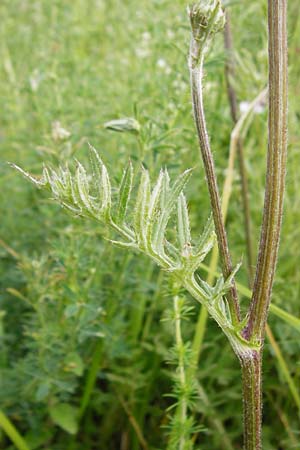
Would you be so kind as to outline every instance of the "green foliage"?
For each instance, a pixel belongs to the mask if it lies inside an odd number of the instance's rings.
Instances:
[[[107,225],[122,237],[123,241],[110,240],[111,242],[121,247],[139,250],[149,256],[162,268],[173,274],[183,287],[187,289],[194,298],[207,307],[211,316],[215,319],[229,339],[236,354],[242,349],[246,351],[256,347],[256,343],[248,342],[242,337],[241,332],[244,326],[244,321],[237,327],[232,320],[227,302],[225,297],[232,284],[233,279],[240,266],[238,265],[232,273],[225,281],[221,275],[213,288],[199,277],[197,270],[204,259],[213,246],[215,240],[212,221],[209,220],[197,244],[193,245],[190,233],[190,226],[187,206],[183,190],[190,177],[191,171],[187,170],[177,178],[171,186],[169,175],[166,170],[161,170],[154,187],[151,189],[149,172],[143,167],[137,192],[134,211],[131,215],[131,223],[125,215],[126,209],[128,204],[133,182],[131,165],[125,170],[120,186],[117,190],[117,211],[115,211],[110,178],[106,167],[95,149],[90,146],[90,156],[92,168],[91,176],[78,160],[74,176],[68,167],[61,167],[56,171],[51,168],[44,167],[42,178],[36,178],[17,166],[12,166],[37,186],[50,190],[54,198],[63,207],[77,216],[94,219]],[[171,243],[167,236],[167,227],[171,219],[171,215],[177,205],[177,234]],[[120,220],[120,206],[122,211]]]
[[[77,413],[75,409],[70,405],[66,403],[58,403],[53,405],[49,408],[49,412],[50,416],[54,423],[60,427],[64,430],[71,434],[76,434],[78,429],[77,418]]]
[[[91,449],[114,450],[122,447],[132,450],[143,448],[132,425],[133,418],[151,450],[167,448],[171,429],[163,429],[174,417],[174,409],[164,412],[178,400],[164,396],[172,390],[176,365],[167,365],[170,348],[175,347],[173,321],[160,322],[169,307],[170,288],[165,281],[169,275],[149,263],[148,257],[114,249],[98,235],[117,240],[117,230],[108,236],[98,221],[72,220],[42,194],[7,167],[6,161],[13,161],[33,173],[39,173],[43,162],[56,167],[76,157],[86,166],[86,141],[92,141],[112,170],[112,195],[115,220],[118,224],[133,213],[137,187],[133,188],[124,216],[117,221],[118,199],[115,186],[120,186],[124,167],[130,159],[136,180],[138,159],[149,171],[151,181],[166,165],[172,180],[187,167],[195,167],[192,181],[186,189],[195,246],[209,210],[204,177],[195,149],[197,144],[192,120],[186,60],[189,31],[186,22],[186,3],[170,0],[147,2],[134,0],[109,2],[98,0],[50,1],[4,0],[1,4],[1,152],[0,179],[1,236],[0,253],[1,290],[0,389],[2,409],[26,440],[31,450]],[[210,320],[205,334],[201,362],[197,370],[197,395],[192,412],[201,431],[192,433],[194,447],[233,450],[241,442],[240,369],[214,321]],[[298,4],[290,2],[290,147],[284,227],[276,285],[273,290],[273,304],[299,318],[299,196],[299,107],[296,94],[299,89],[299,66],[297,56],[300,33]],[[249,102],[266,83],[266,63],[265,2],[229,2],[236,47],[237,74],[234,83],[240,101]],[[298,411],[290,395],[271,346],[267,340],[264,370],[265,412],[265,447],[269,450],[297,448]],[[220,32],[205,64],[206,113],[221,185],[227,163],[228,140],[232,128],[223,75],[224,51]],[[265,128],[266,114],[256,114],[244,144],[250,191],[253,240],[257,241],[261,216],[266,140]],[[52,422],[48,408],[55,403],[66,403],[80,409],[92,365],[96,370],[96,378],[76,436],[70,435]],[[297,364],[299,349],[298,331],[273,314],[271,326],[284,355],[295,385],[299,385],[300,370]],[[238,261],[245,248],[242,228],[238,176],[235,171],[232,200],[228,220],[228,230],[234,261]],[[133,117],[141,126],[139,133],[112,133],[103,128],[102,124],[125,117]],[[185,345],[192,340],[199,307],[193,302],[195,314],[182,321],[182,335]],[[81,376],[71,363],[71,372],[64,369],[76,351],[85,367]],[[50,382],[49,393],[37,402],[36,395],[44,378]],[[54,139],[53,122],[72,134],[64,139]],[[2,432],[0,446],[4,450],[16,450],[9,438]],[[175,207],[167,233],[169,240],[173,239],[177,212]],[[238,273],[239,282],[247,285],[244,263]],[[42,339],[41,317],[52,332]],[[93,306],[88,319],[79,319],[89,304]],[[35,301],[47,291],[51,300]],[[207,274],[200,268],[199,275],[204,278]],[[184,304],[191,305],[188,294]],[[53,371],[49,376],[48,360]],[[244,306],[249,303],[245,292]],[[77,342],[80,332],[84,340]]]

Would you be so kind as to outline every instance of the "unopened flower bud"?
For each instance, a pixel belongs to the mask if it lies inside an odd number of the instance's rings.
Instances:
[[[109,121],[104,124],[104,127],[109,130],[120,132],[126,132],[138,134],[140,131],[141,127],[139,122],[133,118],[124,118],[122,119],[118,119]]]
[[[199,63],[204,53],[209,49],[212,39],[216,33],[222,30],[225,24],[225,14],[220,0],[200,0],[189,7],[188,11],[190,19],[192,34],[192,46],[191,63],[194,67]]]

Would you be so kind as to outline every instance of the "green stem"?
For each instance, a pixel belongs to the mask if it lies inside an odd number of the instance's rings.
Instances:
[[[18,450],[30,450],[30,449],[23,437],[21,436],[13,424],[9,419],[4,413],[4,412],[0,410],[0,426],[4,431],[6,434],[14,444]]]
[[[243,394],[244,420],[244,450],[262,450],[261,433],[262,407],[261,385],[262,383],[261,376],[261,372],[262,362],[261,353],[252,351],[251,353],[240,357],[240,361],[242,370]]]
[[[183,351],[182,352],[183,345],[183,341],[181,331],[181,321],[180,300],[177,294],[174,298],[175,328],[175,333],[176,345],[178,353],[179,360],[178,361],[178,367],[180,383],[182,392],[185,392],[186,388],[186,382],[185,365]],[[178,413],[180,418],[181,429],[184,430],[184,425],[186,421],[187,417],[187,402],[184,396],[180,401]],[[178,450],[184,450],[185,446],[185,434],[183,431],[180,438]]]
[[[252,356],[240,357],[243,377],[244,424],[244,450],[261,450],[262,392],[261,374],[262,358],[262,351],[274,277],[276,266],[282,219],[283,201],[286,165],[287,141],[287,93],[288,89],[287,74],[287,0],[268,0],[269,52],[269,138],[267,168],[265,200],[261,235],[257,265],[252,297],[250,306],[248,323],[244,331],[244,338],[257,341],[261,344],[261,352],[252,352]]]
[[[288,66],[287,61],[287,0],[268,0],[269,49],[269,138],[265,198],[262,227],[257,265],[248,323],[244,333],[245,339],[255,339],[263,343],[265,332],[265,327],[267,319],[277,259],[282,219],[284,189],[286,166],[287,140],[287,96],[288,92],[287,70]]]
[[[267,92],[265,88],[251,103],[247,111],[240,117],[233,130],[231,135],[230,148],[226,173],[226,177],[224,181],[222,192],[221,210],[223,217],[224,223],[226,223],[230,197],[231,197],[234,174],[234,167],[238,145],[242,131],[246,132],[250,124],[249,118],[256,105],[260,103],[265,97]],[[208,314],[205,307],[202,307],[199,316],[196,327],[196,330],[192,346],[194,357],[194,363],[192,366],[196,369],[199,359],[207,322]],[[219,255],[217,245],[213,249],[212,255],[210,261],[210,268],[207,279],[207,283],[211,285],[213,283],[218,263]]]
[[[218,244],[223,275],[225,279],[232,273],[233,268],[229,251],[226,232],[222,216],[221,205],[213,158],[209,142],[204,111],[202,91],[203,63],[203,56],[196,66],[190,61],[190,71],[193,109],[203,163],[205,171],[214,221]],[[240,320],[240,312],[236,286],[234,281],[232,287],[228,295],[229,299],[229,306],[232,318],[237,324]],[[192,59],[193,51],[193,37],[192,39],[191,50],[190,54]]]

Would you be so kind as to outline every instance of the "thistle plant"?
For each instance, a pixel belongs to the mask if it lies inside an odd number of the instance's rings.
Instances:
[[[112,233],[109,239],[112,244],[144,253],[169,274],[199,302],[206,306],[210,314],[223,330],[236,351],[248,345],[241,333],[243,327],[242,323],[237,326],[232,319],[229,306],[225,296],[231,287],[234,277],[239,265],[225,278],[221,275],[213,287],[200,278],[198,271],[200,265],[215,243],[213,220],[209,218],[201,236],[192,240],[187,202],[183,190],[192,173],[189,168],[172,183],[167,170],[162,170],[152,188],[148,170],[142,168],[136,196],[132,200],[134,188],[133,168],[130,162],[124,171],[117,196],[114,196],[108,171],[96,150],[90,146],[90,157],[92,170],[91,176],[81,163],[77,161],[77,169],[73,172],[67,167],[60,167],[57,171],[44,166],[42,178],[36,178],[16,166],[13,166],[37,186],[49,190],[60,205],[78,217],[93,219],[107,226]],[[172,239],[168,238],[169,223],[173,217],[176,222],[176,236]]]
[[[282,217],[287,144],[287,60],[286,1],[268,0],[269,41],[269,140],[265,202],[258,259],[252,297],[249,310],[246,319],[247,324],[241,333],[248,343],[257,345],[257,349],[244,352],[236,352],[241,364],[243,377],[244,417],[244,446],[245,450],[261,449],[261,376],[262,354],[265,331],[277,258]],[[206,43],[213,32],[221,28],[222,7],[219,0],[213,0],[209,2],[200,2],[190,8],[190,16],[192,32],[190,55],[190,62],[191,84],[194,114],[202,157],[207,179],[223,272],[225,274],[232,269],[225,229],[223,223],[213,159],[206,129],[202,93],[203,61],[207,48],[199,38],[200,34]],[[229,303],[238,323],[240,320],[239,305],[234,285],[230,293]],[[202,19],[205,13],[206,20]]]
[[[107,238],[114,245],[145,254],[172,278],[178,289],[185,289],[193,298],[204,306],[228,339],[241,364],[242,372],[244,415],[244,450],[261,450],[261,371],[264,336],[277,257],[282,213],[286,157],[287,75],[286,0],[269,0],[269,143],[265,201],[262,230],[253,293],[248,313],[242,317],[235,279],[239,267],[232,264],[222,211],[215,168],[205,120],[202,89],[204,60],[211,47],[215,34],[224,28],[225,16],[220,0],[201,0],[188,8],[191,27],[191,40],[189,58],[192,100],[195,122],[210,198],[212,214],[200,236],[192,237],[187,201],[184,192],[185,187],[191,176],[192,170],[186,170],[172,183],[166,169],[162,169],[154,183],[151,183],[149,171],[142,166],[138,182],[134,178],[132,163],[125,167],[120,185],[112,187],[109,172],[96,150],[90,145],[91,171],[77,161],[75,171],[65,165],[57,169],[45,166],[41,178],[33,176],[17,166],[13,166],[38,187],[50,191],[54,200],[75,216],[98,221],[105,225],[109,233]],[[199,270],[201,263],[217,241],[222,272],[214,284],[209,284],[201,278]],[[139,128],[136,122],[106,123],[107,128],[122,132],[127,125],[129,132],[137,133]],[[182,359],[179,363],[181,385],[185,382],[184,364]],[[186,403],[180,404],[182,421],[186,415]],[[180,329],[177,328],[177,346],[181,345]],[[178,314],[179,300],[175,296],[174,307]],[[185,448],[182,440],[179,448]]]

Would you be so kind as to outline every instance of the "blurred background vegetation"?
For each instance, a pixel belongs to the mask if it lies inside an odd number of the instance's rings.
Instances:
[[[118,181],[129,157],[138,169],[141,160],[154,176],[165,165],[174,176],[188,167],[196,167],[187,191],[194,231],[200,230],[209,213],[208,197],[192,119],[187,61],[189,31],[185,0],[2,0],[0,7],[1,26],[0,35],[1,166],[0,315],[0,407],[24,437],[30,449],[63,450],[99,450],[178,449],[172,443],[172,411],[176,366],[170,364],[170,350],[175,343],[172,321],[166,319],[172,309],[170,288],[163,275],[146,259],[114,248],[102,238],[105,232],[99,225],[70,218],[43,193],[39,192],[8,167],[6,161],[12,161],[34,173],[40,173],[43,162],[56,164],[77,158],[87,160],[87,141],[97,148]],[[205,450],[241,449],[242,424],[240,370],[227,342],[213,322],[208,320],[197,373],[197,392],[191,410],[198,428],[193,433],[194,448]],[[300,317],[300,175],[300,76],[300,14],[297,2],[289,2],[290,85],[290,130],[286,201],[279,262],[272,302],[296,317]],[[239,102],[251,102],[267,84],[267,59],[266,0],[226,2],[231,15],[237,66],[234,82]],[[264,450],[300,449],[299,418],[299,393],[292,394],[273,349],[267,340],[265,348],[264,377]],[[224,180],[232,122],[226,92],[223,40],[220,34],[205,66],[205,97],[208,124],[220,185]],[[244,142],[250,192],[253,241],[257,246],[264,190],[267,113],[265,109],[255,116]],[[289,375],[299,391],[299,332],[272,314],[270,324],[287,366]],[[234,262],[238,262],[245,251],[239,175],[236,171],[227,225]],[[135,117],[142,125],[141,137],[107,131],[102,123],[121,117]],[[200,307],[187,297],[188,306],[194,307],[182,327],[184,342],[192,341]],[[16,449],[5,433],[0,434],[0,449]],[[244,263],[237,280],[247,286],[247,271]]]

